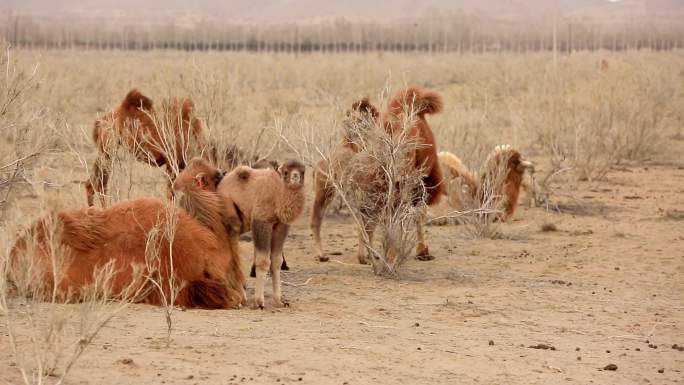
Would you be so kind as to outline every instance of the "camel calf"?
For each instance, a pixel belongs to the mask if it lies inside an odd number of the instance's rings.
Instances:
[[[251,230],[254,244],[256,277],[255,290],[255,305],[263,310],[264,304],[264,282],[269,269],[272,276],[274,306],[280,307],[289,305],[282,300],[280,274],[284,243],[290,226],[302,213],[305,202],[305,194],[303,190],[305,169],[301,162],[294,160],[287,161],[276,171],[271,168],[255,169],[245,166],[240,166],[227,174],[218,187],[218,193],[233,203],[242,225],[240,232],[243,233]]]

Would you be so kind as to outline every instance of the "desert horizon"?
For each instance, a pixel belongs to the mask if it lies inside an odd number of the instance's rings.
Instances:
[[[674,0],[445,1],[357,2],[294,0],[165,2],[93,1],[86,8],[78,1],[7,0],[0,4],[0,363],[0,381],[10,384],[502,384],[679,384],[684,370],[684,258],[681,225],[684,218],[684,17],[684,4]]]

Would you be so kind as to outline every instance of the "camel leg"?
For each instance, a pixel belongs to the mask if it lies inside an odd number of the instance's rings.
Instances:
[[[289,266],[288,266],[283,253],[282,256],[281,270],[285,271],[289,271],[290,270]],[[252,278],[256,277],[256,268],[254,263],[253,261],[250,272],[250,277]]]
[[[316,189],[310,225],[315,246],[317,260],[321,262],[325,262],[329,261],[329,257],[324,255],[321,238],[321,227],[325,210],[330,200],[334,194],[327,188],[320,189]]]
[[[288,224],[278,223],[274,227],[271,239],[271,271],[273,291],[273,301],[274,307],[290,306],[287,302],[282,300],[281,285],[280,272],[283,259],[283,248],[289,228]]]
[[[85,186],[88,206],[94,206],[94,196],[99,194],[100,201],[103,208],[105,207],[105,198],[107,191],[109,175],[110,172],[109,167],[109,158],[104,156],[98,156],[93,165],[90,177]]]
[[[427,215],[425,207],[421,209],[417,211],[418,213],[416,217],[417,245],[416,252],[416,259],[423,261],[427,261],[434,260],[434,256],[430,255],[428,246],[425,240],[424,228],[423,224]]]
[[[362,227],[358,233],[358,250],[357,254],[358,260],[360,264],[368,264],[366,244],[365,241],[364,232],[371,246],[373,242],[374,232],[375,226],[367,223],[363,220]]]
[[[239,236],[235,233],[231,231],[229,234],[229,241],[231,245],[231,249],[235,251],[238,262],[239,260]],[[247,305],[247,292],[246,294],[247,284],[246,279],[243,277],[241,278],[242,284],[239,290],[240,296],[241,296],[240,307]]]
[[[270,268],[271,262],[271,244],[273,229],[273,224],[266,221],[254,220],[252,223],[252,231],[254,242],[255,264],[256,275],[255,288],[255,308],[264,309],[264,287],[266,276]]]

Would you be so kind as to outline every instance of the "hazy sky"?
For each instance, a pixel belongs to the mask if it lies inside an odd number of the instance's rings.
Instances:
[[[546,17],[555,6],[565,17],[588,18],[628,18],[656,16],[663,17],[684,17],[684,0],[555,0],[478,0],[191,0],[16,0],[0,0],[0,9],[39,15],[44,17],[97,18],[155,19],[184,18],[268,22],[308,21],[344,17],[355,19],[388,19],[421,15],[437,14],[447,11],[473,13],[504,19],[522,19],[528,17]]]

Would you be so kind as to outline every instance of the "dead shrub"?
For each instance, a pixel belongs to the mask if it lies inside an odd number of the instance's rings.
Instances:
[[[48,122],[45,110],[32,105],[31,97],[35,94],[39,84],[37,75],[38,64],[26,71],[13,56],[14,52],[7,43],[0,42],[0,73],[0,134],[0,186],[0,215],[4,212],[13,195],[18,192],[21,186],[30,186],[29,174],[37,159],[54,147],[54,139],[45,126]]]
[[[296,143],[294,138],[284,133],[284,126],[276,123],[276,128],[282,141],[310,166],[315,167],[321,157],[328,166],[326,178],[351,215],[359,233],[360,248],[368,255],[375,274],[384,276],[397,277],[402,264],[412,256],[417,242],[417,222],[420,211],[425,209],[426,192],[422,182],[425,173],[413,165],[411,156],[420,146],[411,136],[411,129],[417,115],[413,110],[405,112],[409,115],[402,120],[402,126],[391,134],[381,128],[370,116],[362,117],[354,124],[348,124],[341,128],[346,138],[352,138],[356,152],[349,152],[341,159],[335,156],[335,146],[324,146],[332,141],[315,139],[315,129],[300,121],[296,138],[301,143]],[[376,231],[381,237],[380,245],[376,245],[373,238]]]
[[[537,101],[539,115],[529,115],[527,120],[532,132],[536,132],[540,143],[551,160],[551,174],[561,169],[560,163],[568,160],[577,178],[581,180],[603,179],[611,168],[625,162],[644,160],[656,154],[663,145],[663,132],[671,123],[677,108],[675,103],[676,83],[659,73],[657,68],[637,63],[621,63],[606,70],[587,74],[573,68],[569,68],[549,77],[548,82],[536,90],[540,95]]]

